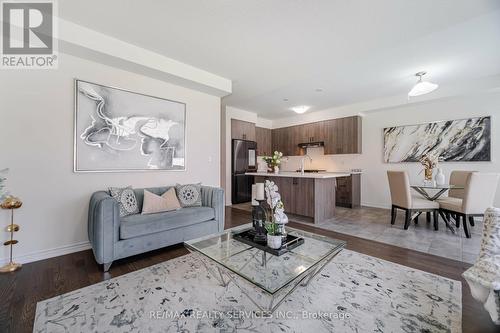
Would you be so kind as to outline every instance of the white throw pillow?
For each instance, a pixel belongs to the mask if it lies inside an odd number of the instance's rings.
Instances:
[[[182,208],[176,195],[175,187],[172,187],[160,196],[146,190],[144,190],[144,194],[143,205],[141,214],[149,214],[169,211],[176,210]]]

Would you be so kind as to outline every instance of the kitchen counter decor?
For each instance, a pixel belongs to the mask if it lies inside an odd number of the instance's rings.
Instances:
[[[281,159],[283,158],[283,154],[282,152],[274,151],[273,156],[267,156],[263,157],[263,159],[267,164],[268,168],[268,172],[274,173],[278,173],[279,171],[279,167],[281,163]]]

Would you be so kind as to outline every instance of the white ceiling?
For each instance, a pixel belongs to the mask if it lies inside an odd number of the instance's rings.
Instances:
[[[248,1],[220,0],[142,0],[67,0],[58,2],[61,17],[92,29],[233,80],[233,94],[224,98],[224,104],[256,112],[263,117],[273,119],[285,117],[293,114],[288,107],[304,104],[313,107],[308,112],[397,95],[405,95],[415,82],[414,73],[421,70],[428,70],[427,78],[443,87],[500,74],[500,0],[374,0],[252,0]]]

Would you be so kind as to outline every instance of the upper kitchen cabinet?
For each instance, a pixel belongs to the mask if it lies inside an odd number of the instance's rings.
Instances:
[[[326,135],[324,151],[325,154],[357,154],[362,152],[362,118],[358,116],[354,116],[352,117],[348,117],[330,120],[325,122]]]
[[[295,126],[297,131],[299,132],[299,143],[306,143],[324,141],[326,140],[325,121],[311,123]]]
[[[268,156],[272,155],[272,138],[271,129],[259,127],[255,127],[258,156]]]
[[[294,152],[292,144],[290,143],[293,136],[293,134],[290,130],[290,126],[286,128],[273,129],[271,134],[272,136],[272,151],[278,151],[282,152],[284,156],[293,156]]]
[[[306,150],[298,147],[299,144],[306,143],[324,142],[324,154],[356,154],[361,153],[361,117],[357,116],[349,117],[318,122],[294,126],[275,129],[272,130],[272,151],[281,151],[286,156],[297,156],[304,155]]]
[[[256,140],[256,128],[254,123],[239,120],[233,119],[231,121],[231,137],[232,139],[236,139],[254,141]]]

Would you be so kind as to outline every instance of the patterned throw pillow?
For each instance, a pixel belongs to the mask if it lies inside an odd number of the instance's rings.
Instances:
[[[176,187],[177,196],[179,200],[182,207],[198,207],[202,205],[201,198],[201,183],[196,184],[187,184],[183,185],[177,184]]]
[[[120,217],[139,213],[138,203],[134,192],[131,186],[123,188],[110,187],[109,190],[111,196],[118,202],[119,206]]]

